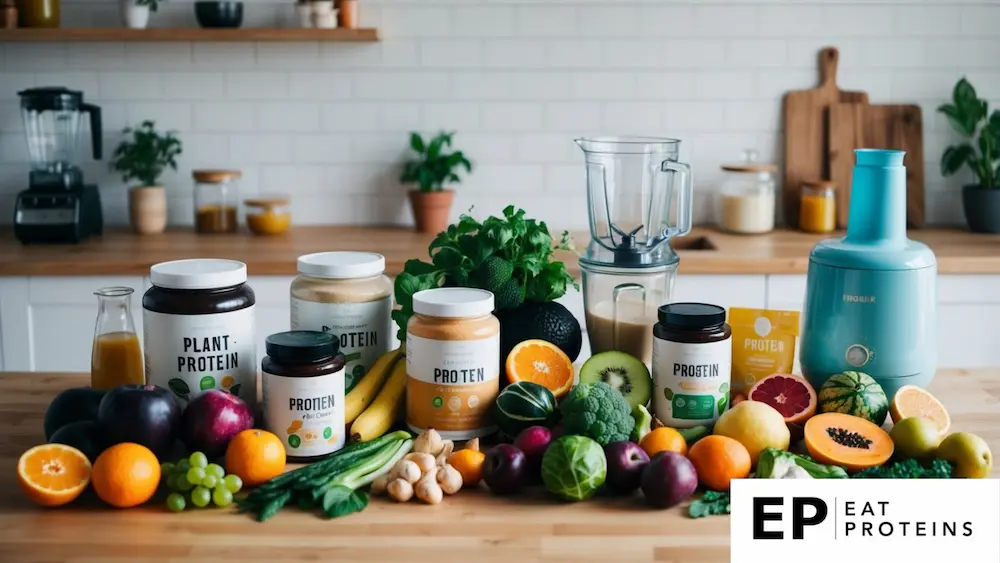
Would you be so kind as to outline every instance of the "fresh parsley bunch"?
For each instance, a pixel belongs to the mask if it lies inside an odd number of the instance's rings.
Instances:
[[[413,313],[412,297],[418,291],[440,287],[469,287],[489,290],[495,294],[497,310],[517,307],[526,301],[545,302],[554,300],[564,295],[568,286],[579,287],[561,261],[551,261],[554,249],[573,250],[568,232],[564,232],[559,243],[555,246],[545,222],[525,218],[525,211],[508,205],[501,217],[491,216],[481,223],[469,215],[462,215],[459,221],[437,235],[429,247],[430,262],[413,259],[406,262],[403,272],[395,278],[394,295],[400,308],[391,313],[399,328],[398,334],[401,341],[405,341],[407,322]]]

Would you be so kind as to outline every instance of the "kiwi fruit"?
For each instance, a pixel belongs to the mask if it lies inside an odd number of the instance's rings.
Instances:
[[[647,404],[651,397],[652,380],[649,371],[643,362],[637,358],[627,353],[616,351],[606,351],[592,356],[581,367],[579,377],[581,383],[589,383],[604,382],[621,393],[631,407]]]

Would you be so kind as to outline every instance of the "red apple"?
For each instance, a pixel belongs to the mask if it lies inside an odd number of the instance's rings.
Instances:
[[[254,427],[254,416],[249,406],[237,396],[218,389],[212,389],[204,392],[192,399],[183,412],[181,424],[181,439],[189,452],[200,451],[210,458],[216,458],[224,454],[229,441],[238,433]]]

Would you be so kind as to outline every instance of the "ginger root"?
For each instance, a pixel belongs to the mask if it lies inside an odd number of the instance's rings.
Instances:
[[[437,471],[436,480],[444,493],[450,495],[457,493],[463,487],[463,477],[459,471],[449,464],[446,464]]]
[[[414,443],[413,452],[430,454],[432,456],[437,456],[442,450],[444,446],[444,441],[438,432],[432,428],[428,428],[416,438]]]
[[[431,505],[438,504],[443,500],[443,491],[441,487],[437,482],[433,473],[431,473],[418,481],[414,490],[417,497],[424,502]]]
[[[397,478],[387,484],[387,492],[390,498],[398,502],[407,502],[414,496],[414,488],[411,483],[403,479]]]

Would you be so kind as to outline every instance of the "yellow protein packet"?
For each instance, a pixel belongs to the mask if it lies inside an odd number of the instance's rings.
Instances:
[[[756,381],[775,373],[791,373],[794,365],[796,342],[800,329],[800,312],[789,311],[742,308],[730,308],[728,321],[732,330],[732,347],[731,392],[746,394]]]

